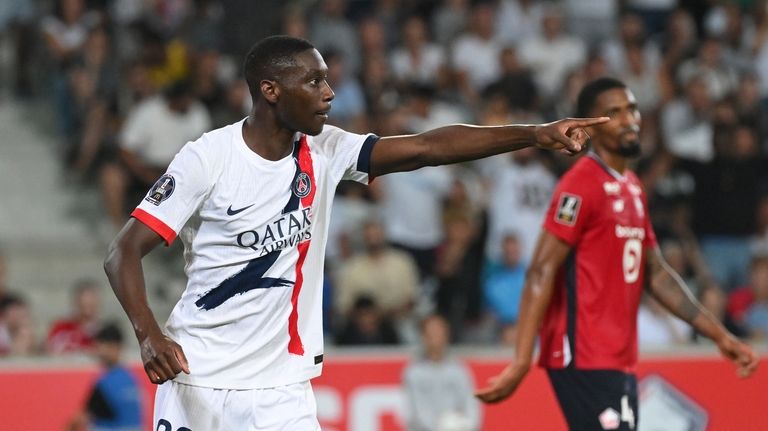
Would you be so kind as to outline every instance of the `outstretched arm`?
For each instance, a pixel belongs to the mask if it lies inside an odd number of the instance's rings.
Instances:
[[[147,375],[152,383],[159,384],[174,378],[181,370],[189,375],[189,368],[181,346],[166,337],[157,323],[148,305],[141,259],[163,241],[161,237],[144,224],[131,218],[109,247],[104,267],[113,290],[131,322],[140,345],[141,355]]]
[[[569,245],[545,230],[541,234],[532,262],[527,274],[520,307],[520,317],[518,323],[518,336],[515,349],[515,360],[504,369],[502,373],[490,379],[490,385],[477,391],[474,395],[486,403],[494,403],[502,401],[511,395],[522,381],[531,367],[536,336],[552,297],[555,279],[558,269],[562,265],[571,249]]]
[[[648,292],[666,308],[678,317],[690,324],[701,334],[715,341],[722,354],[728,358],[736,364],[741,377],[746,377],[750,375],[756,370],[759,359],[753,350],[746,344],[740,341],[732,334],[710,313],[699,303],[688,289],[682,279],[665,261],[658,247],[646,248],[648,282],[646,284]]]
[[[449,164],[478,159],[535,145],[541,148],[559,150],[574,154],[581,151],[589,137],[583,128],[609,121],[607,117],[600,118],[566,119],[541,125],[476,126],[464,125],[453,125],[439,128],[415,135],[384,137],[376,145],[371,156],[371,175],[375,177],[388,173],[413,170],[423,167]]]

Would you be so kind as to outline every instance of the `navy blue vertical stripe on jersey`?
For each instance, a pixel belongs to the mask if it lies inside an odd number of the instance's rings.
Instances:
[[[369,135],[364,142],[362,146],[358,157],[357,166],[357,171],[361,172],[370,173],[370,160],[373,148],[375,144],[380,138],[376,135]]]
[[[293,191],[294,184],[295,184],[301,171],[299,161],[300,140],[294,141],[294,146],[292,154],[295,166],[295,172],[294,177],[291,183],[289,192],[290,198],[288,202],[282,211],[282,214],[287,214],[298,209],[299,207],[300,198]]]
[[[567,321],[567,331],[569,346],[571,354],[571,360],[567,367],[575,367],[576,357],[576,340],[577,294],[576,259],[576,250],[569,253],[565,263],[565,278]]]
[[[281,250],[276,250],[261,257],[251,260],[243,270],[225,280],[215,288],[211,290],[199,298],[195,303],[198,307],[204,310],[210,310],[219,306],[236,295],[245,293],[251,290],[294,285],[294,281],[278,278],[263,277],[267,270],[273,265],[280,255]]]

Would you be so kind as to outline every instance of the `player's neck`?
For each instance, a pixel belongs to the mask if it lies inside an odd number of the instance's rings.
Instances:
[[[625,157],[615,153],[606,150],[602,148],[595,148],[594,152],[606,166],[612,169],[623,176],[629,165],[629,159]]]
[[[242,136],[247,146],[261,157],[267,160],[276,161],[284,158],[291,154],[294,134],[294,132],[278,126],[276,121],[263,120],[272,114],[271,112],[266,114],[252,112],[244,123],[242,130]]]

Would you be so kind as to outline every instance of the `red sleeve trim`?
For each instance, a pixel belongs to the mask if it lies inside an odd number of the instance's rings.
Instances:
[[[159,235],[165,240],[167,246],[171,246],[177,235],[175,231],[160,220],[154,216],[140,208],[136,208],[131,214],[131,216],[142,222]]]

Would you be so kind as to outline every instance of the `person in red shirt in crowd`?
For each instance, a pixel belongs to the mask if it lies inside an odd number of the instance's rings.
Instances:
[[[74,285],[73,292],[73,311],[72,316],[55,321],[49,330],[46,342],[46,351],[53,354],[59,354],[89,351],[93,346],[93,337],[100,324],[99,317],[100,301],[99,288],[96,282],[92,280],[81,280]]]
[[[586,128],[592,149],[563,176],[554,193],[526,279],[522,300],[514,361],[475,395],[488,404],[510,397],[530,369],[537,332],[540,337],[539,365],[546,369],[570,430],[637,429],[637,382],[633,371],[637,360],[637,314],[643,288],[667,309],[691,325],[701,334],[715,341],[722,354],[735,363],[742,378],[751,375],[758,366],[758,357],[750,347],[737,339],[713,316],[699,304],[680,278],[662,258],[648,214],[646,196],[636,175],[629,168],[631,159],[639,155],[640,115],[634,95],[622,82],[611,78],[601,78],[586,85],[579,94],[577,108],[580,115],[609,116],[610,122]]]

